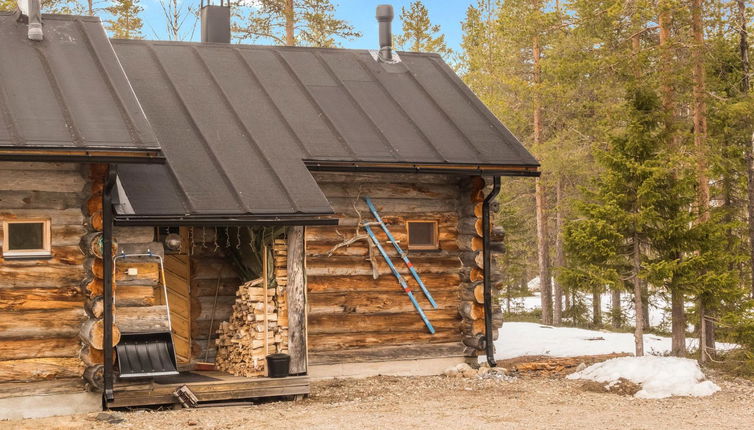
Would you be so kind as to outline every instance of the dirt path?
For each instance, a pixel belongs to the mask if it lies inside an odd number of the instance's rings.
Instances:
[[[337,380],[314,383],[312,397],[300,402],[279,402],[256,405],[173,411],[152,411],[118,412],[110,416],[124,420],[116,425],[96,420],[96,414],[0,423],[1,429],[160,429],[313,429],[365,429],[430,428],[434,430],[458,429],[621,429],[751,429],[754,424],[754,383],[717,380],[723,391],[706,398],[676,398],[661,400],[644,400],[610,394],[586,392],[580,382],[558,379],[521,377],[511,382],[504,381],[437,377],[404,378],[390,377],[377,377],[360,380]]]

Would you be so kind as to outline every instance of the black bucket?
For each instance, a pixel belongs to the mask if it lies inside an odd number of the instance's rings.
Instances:
[[[277,353],[275,354],[271,354],[266,357],[268,370],[268,377],[275,378],[283,378],[289,376],[290,360],[290,355],[281,353]]]

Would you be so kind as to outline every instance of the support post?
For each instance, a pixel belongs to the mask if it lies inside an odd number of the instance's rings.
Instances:
[[[498,196],[500,189],[500,177],[493,177],[493,189],[483,202],[483,218],[482,222],[483,236],[483,255],[484,259],[483,276],[484,287],[483,291],[484,301],[485,344],[487,361],[491,367],[496,367],[496,362],[494,358],[494,346],[492,318],[491,272],[492,258],[490,246],[490,234],[491,230],[490,209],[490,203]]]
[[[107,177],[103,193],[103,273],[104,333],[103,351],[104,357],[104,368],[103,375],[105,404],[114,399],[113,386],[113,338],[112,334],[113,326],[113,315],[112,311],[113,299],[113,251],[112,246],[113,230],[112,194],[116,183],[117,171],[114,165],[109,165],[107,173]]]
[[[289,337],[290,373],[295,374],[305,374],[307,370],[307,304],[306,295],[304,227],[300,226],[287,228],[287,280]]]

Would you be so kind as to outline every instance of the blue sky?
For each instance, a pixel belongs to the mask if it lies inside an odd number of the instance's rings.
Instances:
[[[394,22],[394,33],[399,33],[401,24],[398,18],[401,6],[408,6],[411,0],[335,0],[338,5],[337,16],[350,22],[363,36],[356,40],[342,42],[343,47],[350,48],[373,49],[377,46],[377,25],[374,17],[376,5],[386,3],[393,4],[397,18]],[[462,36],[461,23],[465,16],[465,11],[469,4],[476,3],[476,0],[423,0],[429,11],[432,22],[441,26],[441,30],[445,34],[447,44],[454,50],[459,48]],[[144,15],[144,33],[147,39],[165,39],[163,15],[158,0],[142,0],[141,4],[145,8]],[[183,0],[189,4],[198,4],[200,0]],[[199,33],[198,27],[194,33],[194,39],[198,38]],[[191,27],[191,23],[187,23],[186,27]]]

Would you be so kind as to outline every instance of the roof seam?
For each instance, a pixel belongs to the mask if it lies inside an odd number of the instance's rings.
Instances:
[[[448,163],[448,158],[434,145],[431,142],[429,138],[398,101],[391,95],[382,82],[369,68],[365,66],[362,60],[359,56],[356,56],[356,61],[362,69],[374,79],[374,81],[385,95],[387,99],[391,101],[394,106],[398,108],[402,115],[408,120],[428,146],[434,152],[444,161]]]
[[[84,146],[84,141],[80,133],[73,120],[73,117],[66,103],[59,84],[52,71],[48,60],[44,52],[39,45],[35,45],[35,50],[39,57],[40,62],[49,82],[57,102],[62,112],[66,127],[70,135],[75,146],[80,147]]]
[[[389,151],[394,159],[399,159],[398,152],[386,137],[381,129],[359,103],[348,88],[345,82],[339,79],[324,59],[320,55],[315,53],[314,56],[334,81],[340,83],[339,87],[343,89],[346,94],[358,112],[362,114],[367,121],[377,133],[383,142],[389,149]]]
[[[286,197],[294,210],[298,211],[300,209],[292,197],[290,189],[283,182],[280,178],[280,174],[274,167],[267,156],[263,152],[252,133],[239,115],[238,111],[230,100],[227,94],[224,90],[200,53],[197,47],[192,47],[192,50],[219,93],[238,126],[243,130],[246,135],[246,139],[247,143],[268,168],[275,172],[274,179],[280,188],[285,191]]]
[[[169,84],[169,86],[177,98],[186,115],[191,119],[191,126],[201,141],[204,148],[210,156],[211,161],[218,167],[222,165],[219,161],[216,155],[209,145],[207,139],[198,127],[190,110],[187,104],[170,77],[167,71],[157,55],[152,45],[148,44],[149,50],[153,57],[159,69]],[[242,210],[251,211],[239,197],[239,193],[228,176],[226,170],[219,167],[218,171],[221,175],[227,187],[233,190],[233,194],[237,204]],[[188,193],[185,193],[189,200]],[[191,205],[192,210],[195,208]],[[180,185],[180,180],[177,181]]]
[[[303,141],[293,128],[289,121],[285,117],[280,109],[277,105],[272,97],[262,83],[252,66],[248,61],[241,53],[239,49],[233,49],[233,51],[241,61],[241,62],[245,69],[262,91],[272,106],[276,114],[285,126],[289,133],[293,136],[301,150],[309,157],[311,154],[304,144]]]
[[[460,92],[469,99],[474,109],[490,122],[490,124],[499,132],[505,135],[509,135],[515,139],[515,137],[502,123],[478,98],[469,87],[465,85],[461,79],[450,70],[447,66],[439,63],[437,58],[430,58],[430,61],[447,80]],[[521,145],[505,145],[515,149],[520,156],[528,157],[532,155]]]
[[[325,113],[322,107],[311,94],[305,84],[301,80],[285,58],[278,52],[273,50],[274,54],[287,70],[312,105],[322,114],[321,117],[323,121],[327,124],[330,129],[337,137],[338,141],[342,147],[352,155],[356,155],[356,154],[347,142],[340,131]]]
[[[10,136],[10,141],[17,145],[22,146],[26,146],[26,141],[20,133],[13,117],[12,113],[8,107],[6,94],[4,86],[0,84],[0,112],[5,120],[7,130]]]
[[[94,47],[87,30],[81,20],[76,20],[77,25],[84,36],[85,41],[97,65],[98,70],[105,81],[107,86],[110,90],[111,95],[116,100],[116,104],[132,141],[137,146],[143,146],[143,142],[136,130],[135,123],[125,107],[125,104],[121,96],[115,87],[109,75],[106,71],[100,55]]]
[[[407,74],[409,75],[411,80],[415,82],[418,88],[422,90],[431,102],[461,136],[464,143],[476,153],[478,161],[481,160],[480,155],[483,155],[481,151],[472,143],[468,137],[458,125],[442,107],[421,82],[416,77],[410,70]]]

